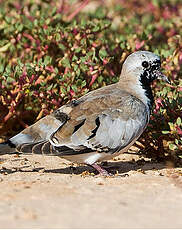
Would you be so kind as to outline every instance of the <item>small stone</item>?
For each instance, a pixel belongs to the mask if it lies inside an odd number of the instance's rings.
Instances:
[[[90,175],[90,172],[86,171],[85,171],[81,173],[81,177],[85,177]]]
[[[38,172],[42,173],[46,171],[45,170],[44,167],[42,170],[41,168]]]
[[[105,179],[100,177],[96,178],[95,177],[96,184],[99,185],[104,185],[104,183]]]
[[[104,185],[104,183],[100,182],[98,182],[97,185]]]
[[[36,167],[34,170],[33,168],[33,171],[42,173],[45,172],[45,168],[38,169],[37,171]]]
[[[146,174],[144,170],[142,169],[138,169],[137,172],[139,172],[143,174]]]
[[[29,189],[27,188],[32,188],[28,185],[25,185],[24,188]]]

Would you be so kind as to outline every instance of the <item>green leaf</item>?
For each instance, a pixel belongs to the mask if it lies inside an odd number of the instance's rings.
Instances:
[[[67,58],[63,58],[61,62],[64,67],[68,67],[71,68],[69,59]]]
[[[84,80],[83,82],[82,80],[81,86],[82,88],[86,86],[86,80]]]
[[[99,54],[100,58],[103,58],[108,56],[108,54],[106,50],[105,49],[101,49],[100,51],[99,49]]]
[[[46,65],[50,65],[52,61],[52,57],[51,57],[47,55],[47,56],[44,57],[44,63],[45,67]]]
[[[24,14],[22,17],[22,18],[24,26],[29,29],[32,30],[34,25],[32,24],[34,23],[30,21],[32,20],[28,19]]]
[[[95,26],[92,31],[95,32],[99,31],[100,29],[100,27],[99,26]]]
[[[7,22],[10,24],[12,20],[12,17],[5,16],[6,23]]]
[[[56,38],[55,38],[57,42],[60,41],[61,37],[59,33],[57,33],[56,36]]]
[[[153,5],[157,7],[159,6],[158,0],[152,0]]]
[[[51,20],[52,19],[48,18],[45,20],[46,25],[49,25]]]
[[[120,46],[122,49],[125,49],[125,43],[121,43]]]
[[[175,144],[178,145],[179,143],[178,139],[175,139]]]
[[[36,19],[33,21],[34,25],[34,26],[38,26],[38,20]]]
[[[100,75],[97,79],[98,83],[102,83],[104,79],[103,76]]]
[[[80,69],[79,67],[76,71],[76,75],[79,76],[80,76]]]
[[[180,117],[178,117],[176,121],[176,123],[179,127],[182,123],[182,121]]]
[[[11,42],[8,43],[2,47],[0,47],[0,52],[6,52],[11,45]]]
[[[61,93],[66,94],[67,93],[65,88],[63,87],[61,87],[60,91],[61,89]]]
[[[4,69],[4,67],[1,63],[0,65],[0,73],[3,73]]]
[[[29,107],[25,107],[27,108],[25,109],[29,111],[33,109],[32,108],[31,106],[27,106]]]
[[[61,42],[58,46],[60,49],[64,51],[66,48]]]
[[[53,85],[52,83],[51,85],[47,87],[47,89],[48,91],[52,89]]]
[[[71,87],[75,93],[76,92],[79,90],[77,90],[77,86],[76,85],[72,85]]]
[[[80,66],[81,70],[85,72],[88,70],[88,66],[84,64],[81,63]]]
[[[81,50],[81,48],[79,47],[74,50],[75,53],[79,53]]]
[[[169,149],[172,150],[178,149],[176,148],[178,147],[174,144],[170,143],[169,145]]]
[[[8,76],[6,80],[7,83],[11,83],[15,81],[15,79],[9,76]]]
[[[76,64],[74,64],[73,69],[74,67],[74,71],[76,71],[77,70],[79,66]]]
[[[67,88],[67,92],[70,92],[70,85],[68,85]]]
[[[19,32],[21,32],[22,31],[24,26],[22,25],[24,24],[16,24],[16,27]]]
[[[10,64],[7,65],[5,70],[7,74],[11,74],[12,70]]]
[[[143,32],[141,37],[143,41],[144,40],[147,40],[148,38],[147,34],[144,32]]]
[[[169,134],[170,132],[171,131],[163,130],[162,133],[165,134]]]
[[[100,19],[104,18],[105,16],[105,8],[101,7],[97,8],[97,9],[95,13],[95,17],[99,18]]]
[[[40,85],[44,87],[44,85],[45,87],[47,83],[45,82],[41,82]]]
[[[85,55],[84,57],[80,57],[81,62],[84,63],[86,60],[87,62],[87,57]]]
[[[78,59],[78,58],[75,54],[72,59],[72,61],[77,61]]]

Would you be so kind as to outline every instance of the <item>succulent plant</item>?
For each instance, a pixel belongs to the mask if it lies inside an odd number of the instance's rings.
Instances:
[[[155,83],[153,88],[156,92],[154,111],[150,124],[140,140],[143,144],[147,153],[152,151],[168,155],[173,154],[178,157],[182,157],[182,55],[182,31],[181,27],[182,7],[182,0],[152,1],[146,0],[136,1],[112,0],[106,4],[102,1],[95,1],[94,9],[88,10],[89,0],[79,1],[55,1],[27,0],[19,1],[5,0],[1,1],[0,16],[0,131],[2,137],[10,136],[31,124],[38,119],[71,100],[80,97],[89,91],[117,81],[123,61],[128,54],[137,50],[149,50],[161,56],[163,61],[162,67],[171,80],[171,85],[165,85],[161,82]]]

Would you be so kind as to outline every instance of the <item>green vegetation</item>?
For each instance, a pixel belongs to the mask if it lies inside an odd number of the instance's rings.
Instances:
[[[102,1],[85,1],[71,0],[63,1],[5,0],[1,3],[0,12],[0,135],[5,137],[12,135],[74,98],[78,98],[89,91],[117,81],[119,76],[123,61],[128,54],[137,50],[149,50],[161,56],[163,71],[171,79],[171,85],[160,82],[155,82],[153,88],[156,93],[154,111],[151,118],[150,124],[140,140],[143,144],[145,153],[155,153],[167,156],[182,157],[182,52],[182,0],[146,0],[136,1],[112,0],[102,3]],[[90,3],[93,10],[87,10]]]

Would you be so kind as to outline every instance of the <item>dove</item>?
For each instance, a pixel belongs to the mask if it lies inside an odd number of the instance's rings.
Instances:
[[[126,153],[129,149],[144,131],[149,121],[152,107],[154,100],[151,87],[151,83],[157,79],[161,79],[169,83],[168,78],[162,74],[160,57],[152,52],[146,51],[136,51],[127,57],[123,64],[120,77],[118,82],[98,89],[90,92],[85,95],[62,106],[49,115],[45,116],[34,124],[25,129],[5,142],[0,144],[0,154],[6,154],[15,152],[27,154],[34,154],[55,155],[76,163],[81,163],[92,166],[102,175],[109,175],[106,169],[102,168],[97,162],[109,160],[122,153]]]

